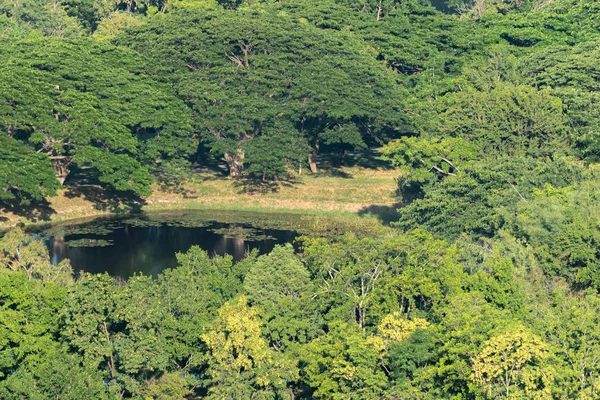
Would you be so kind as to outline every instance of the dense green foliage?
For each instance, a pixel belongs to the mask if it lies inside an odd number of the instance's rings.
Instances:
[[[67,178],[72,163],[82,167],[94,167],[98,172],[100,181],[109,184],[118,190],[129,190],[148,195],[152,177],[149,172],[163,159],[182,157],[193,150],[193,141],[189,134],[188,114],[183,104],[165,88],[142,75],[139,57],[128,51],[87,39],[79,41],[40,39],[23,41],[4,41],[0,47],[0,53],[4,61],[0,70],[0,120],[5,134],[48,156],[62,181]],[[7,164],[8,168],[17,169],[19,164]],[[48,187],[53,190],[57,185],[49,183]],[[31,190],[21,190],[35,197]],[[15,182],[8,187],[20,187]]]
[[[171,82],[177,93],[195,113],[195,126],[205,144],[214,152],[225,157],[233,175],[241,175],[243,162],[250,163],[252,176],[275,177],[285,174],[285,167],[270,168],[276,161],[264,162],[263,158],[287,159],[291,166],[305,161],[310,152],[316,157],[320,144],[329,145],[342,151],[365,148],[365,137],[381,137],[393,118],[401,116],[397,106],[401,100],[393,74],[377,61],[358,38],[332,31],[323,31],[303,21],[259,9],[255,11],[183,12],[173,13],[132,30],[117,42],[137,50],[151,59],[151,75]],[[261,146],[260,141],[267,141],[270,146]]]
[[[600,166],[600,66],[600,4],[597,0],[515,1],[486,0],[437,2],[381,0],[289,0],[285,1],[183,0],[170,1],[30,0],[0,2],[0,202],[27,205],[55,194],[73,170],[84,170],[112,189],[148,196],[156,178],[174,177],[191,165],[226,164],[231,176],[264,181],[285,179],[307,169],[316,174],[325,157],[338,167],[347,153],[379,148],[391,165],[398,167],[398,219],[389,232],[370,238],[350,233],[332,238],[303,237],[300,252],[288,245],[234,264],[230,257],[212,257],[195,247],[178,256],[179,266],[154,278],[140,275],[123,282],[106,275],[73,274],[68,262],[53,267],[43,244],[15,229],[0,239],[0,399],[229,398],[288,399],[595,399],[600,397]]]
[[[16,229],[0,240],[0,291],[2,298],[0,317],[0,392],[3,398],[98,398],[181,399],[192,395],[209,398],[425,399],[454,398],[596,398],[600,379],[600,367],[596,361],[600,346],[597,327],[600,317],[600,301],[596,291],[571,291],[566,284],[580,278],[547,280],[546,262],[553,260],[560,265],[562,249],[543,251],[543,242],[530,247],[504,233],[494,243],[479,247],[463,242],[451,244],[423,231],[388,234],[373,240],[348,234],[335,240],[304,238],[301,256],[291,246],[277,247],[270,254],[258,257],[254,254],[234,265],[230,257],[210,257],[196,246],[178,256],[179,266],[154,278],[138,275],[122,282],[105,275],[83,274],[73,281],[69,265],[50,266],[46,247]]]
[[[0,154],[0,189],[0,200],[14,199],[17,195],[21,197],[21,202],[27,203],[30,198],[37,200],[43,200],[46,196],[50,196],[54,194],[59,185],[50,161],[48,158],[34,152],[33,149],[8,136],[2,135],[0,138],[0,144],[2,151]]]
[[[50,5],[25,2],[2,4],[4,75],[2,127],[7,134],[50,156],[61,183],[73,168],[93,167],[101,182],[120,190],[148,194],[153,175],[173,164],[186,169],[184,159],[204,164],[207,152],[228,165],[231,176],[274,181],[306,166],[315,173],[321,153],[333,154],[335,164],[343,163],[345,152],[367,149],[407,135],[434,141],[458,137],[485,153],[522,154],[533,157],[572,153],[593,161],[598,151],[595,109],[595,46],[593,1],[572,8],[567,1],[549,4],[485,1],[436,3],[437,8],[416,2],[331,0],[252,1],[105,2],[97,0],[71,0]],[[431,181],[422,170],[400,186],[407,200],[425,196],[423,184]],[[86,36],[111,42],[119,47],[88,41]],[[44,184],[51,194],[56,185]],[[21,196],[37,198],[24,190]],[[53,41],[39,36],[60,37]],[[194,157],[194,146],[201,147]]]

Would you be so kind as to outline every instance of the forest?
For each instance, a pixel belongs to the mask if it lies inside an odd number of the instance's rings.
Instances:
[[[360,152],[376,152],[398,172],[395,191],[397,218],[376,234],[350,230],[332,235],[306,235],[265,255],[252,251],[238,263],[229,256],[214,256],[196,246],[177,254],[177,266],[154,276],[137,274],[127,279],[75,271],[67,260],[54,265],[44,244],[24,228],[9,229],[0,239],[0,399],[316,399],[463,400],[486,399],[600,399],[600,39],[600,0],[51,0],[0,0],[0,206],[13,210],[39,205],[83,173],[109,193],[148,196],[160,185],[177,186],[189,178],[192,168],[223,164],[230,179],[257,185],[295,185],[294,175],[320,174],[324,158],[341,167]]]

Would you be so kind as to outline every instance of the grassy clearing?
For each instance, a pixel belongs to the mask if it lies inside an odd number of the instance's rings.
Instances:
[[[214,209],[239,209],[272,211],[277,210],[309,210],[358,213],[373,205],[392,205],[394,201],[395,179],[399,172],[392,170],[367,170],[357,167],[341,169],[345,172],[344,177],[320,175],[300,175],[293,184],[283,183],[274,190],[260,190],[245,188],[238,182],[227,178],[215,180],[212,174],[199,174],[194,181],[186,185],[186,193],[168,193],[157,191],[146,200],[151,206],[171,201],[175,203],[194,205]]]
[[[353,166],[327,170],[317,175],[307,174],[297,175],[293,182],[267,187],[247,186],[242,182],[221,176],[213,172],[195,173],[183,187],[171,190],[156,189],[152,195],[145,199],[133,198],[118,198],[92,185],[62,189],[58,196],[49,198],[47,204],[16,210],[0,209],[0,228],[7,228],[18,223],[32,224],[37,223],[58,222],[78,218],[142,210],[152,212],[188,209],[227,212],[251,212],[256,213],[302,215],[311,220],[307,225],[325,229],[343,226],[347,229],[372,229],[395,216],[394,193],[399,172],[394,169]]]

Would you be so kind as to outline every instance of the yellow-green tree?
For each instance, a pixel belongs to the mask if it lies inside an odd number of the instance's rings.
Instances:
[[[378,351],[368,340],[364,332],[357,323],[334,322],[328,325],[328,333],[315,339],[311,342],[299,349],[299,357],[302,367],[302,380],[313,389],[310,398],[328,400],[345,400],[352,399],[369,400],[381,399],[384,395],[388,382],[387,377],[380,365],[380,357]]]
[[[280,354],[269,348],[265,340],[260,336],[261,328],[257,310],[248,306],[246,297],[243,295],[224,304],[219,310],[219,314],[212,329],[202,337],[208,349],[206,360],[208,367],[208,377],[210,382],[207,399],[248,399],[291,398],[291,392],[286,383],[297,379],[298,373],[294,365]]]
[[[38,279],[44,282],[53,282],[61,284],[67,284],[72,282],[72,269],[68,260],[64,260],[56,266],[51,265],[48,250],[42,241],[36,240],[19,228],[15,228],[7,233],[0,240],[0,270],[7,269],[13,271],[25,271],[29,280],[34,279]]]
[[[474,358],[472,380],[481,386],[486,395],[490,398],[496,398],[519,399],[523,398],[548,399],[552,398],[551,390],[554,379],[554,370],[549,363],[551,356],[548,345],[537,336],[520,327],[510,329],[503,333],[493,337],[483,344],[481,352]]]
[[[164,373],[160,378],[155,378],[148,381],[142,391],[142,395],[145,400],[151,399],[154,400],[179,400],[191,394],[191,391],[188,387],[188,382],[180,371]]]
[[[395,312],[385,316],[377,328],[378,334],[370,337],[368,340],[375,348],[383,354],[386,354],[392,344],[403,341],[410,337],[417,329],[422,329],[428,327],[429,323],[424,319],[420,318],[416,318],[412,320],[407,319],[399,312]]]

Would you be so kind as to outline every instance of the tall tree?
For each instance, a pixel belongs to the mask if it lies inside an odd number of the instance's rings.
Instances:
[[[260,335],[261,331],[260,322],[255,309],[248,307],[246,297],[242,295],[238,298],[225,303],[219,311],[214,327],[202,337],[208,348],[206,359],[208,366],[208,375],[210,384],[208,398],[213,399],[227,398],[236,399],[255,398],[259,399],[278,398],[292,398],[292,393],[287,386],[288,382],[296,380],[298,372],[291,361],[285,359],[283,355],[272,350]]]
[[[70,15],[60,1],[31,0],[15,1],[3,0],[0,3],[0,38],[15,38],[24,37],[29,34],[67,38],[72,38],[84,36],[85,30],[78,20]],[[9,29],[2,29],[3,25],[10,27]]]
[[[272,13],[267,6],[235,11],[203,12],[190,10],[176,12],[129,31],[117,40],[147,56],[152,60],[149,72],[159,79],[171,82],[179,95],[195,112],[195,126],[206,145],[214,152],[224,156],[232,176],[240,176],[243,170],[247,148],[251,142],[266,134],[266,130],[279,124],[288,130],[280,133],[290,137],[299,137],[310,149],[310,166],[316,172],[316,159],[320,146],[326,142],[354,148],[363,146],[368,137],[377,137],[390,127],[390,121],[400,119],[402,115],[398,106],[400,96],[394,77],[358,37],[352,34],[319,29],[309,24],[281,13]],[[253,146],[255,152],[261,149]]]
[[[67,41],[52,39],[21,41],[4,41],[0,47],[0,54],[4,61],[0,67],[0,129],[4,134],[30,145],[39,153],[49,156],[62,184],[67,177],[73,164],[82,167],[92,167],[98,172],[100,181],[120,190],[128,190],[147,195],[152,179],[150,173],[166,160],[184,156],[192,151],[194,144],[190,131],[188,115],[185,106],[164,87],[143,75],[141,60],[132,53],[104,43],[95,43],[90,40]]]
[[[541,399],[553,399],[552,393],[554,373],[551,363],[551,356],[547,345],[540,338],[521,328],[514,328],[494,337],[484,343],[481,351],[473,361],[473,380],[482,386],[488,398],[513,398],[523,397]]]
[[[271,343],[278,347],[296,342],[304,343],[315,337],[320,329],[318,322],[317,308],[316,301],[311,297],[314,293],[314,288],[310,278],[310,274],[290,245],[283,247],[275,247],[270,254],[259,257],[253,265],[245,279],[244,286],[251,304],[260,310],[260,315],[264,323],[264,330]]]
[[[56,190],[61,186],[56,178],[56,174],[52,167],[51,160],[43,154],[39,154],[35,152],[33,147],[24,144],[15,139],[2,134],[0,137],[0,147],[2,150],[0,153],[0,201],[18,198],[21,204],[26,204],[33,200],[41,200],[48,196],[56,195]]]
[[[329,333],[314,340],[301,348],[299,357],[302,361],[303,367],[301,371],[302,380],[312,387],[314,391],[310,398],[333,400],[352,399],[380,399],[388,382],[385,374],[379,364],[379,355],[377,349],[369,343],[363,331],[354,323],[348,324],[337,321],[329,325]]]

